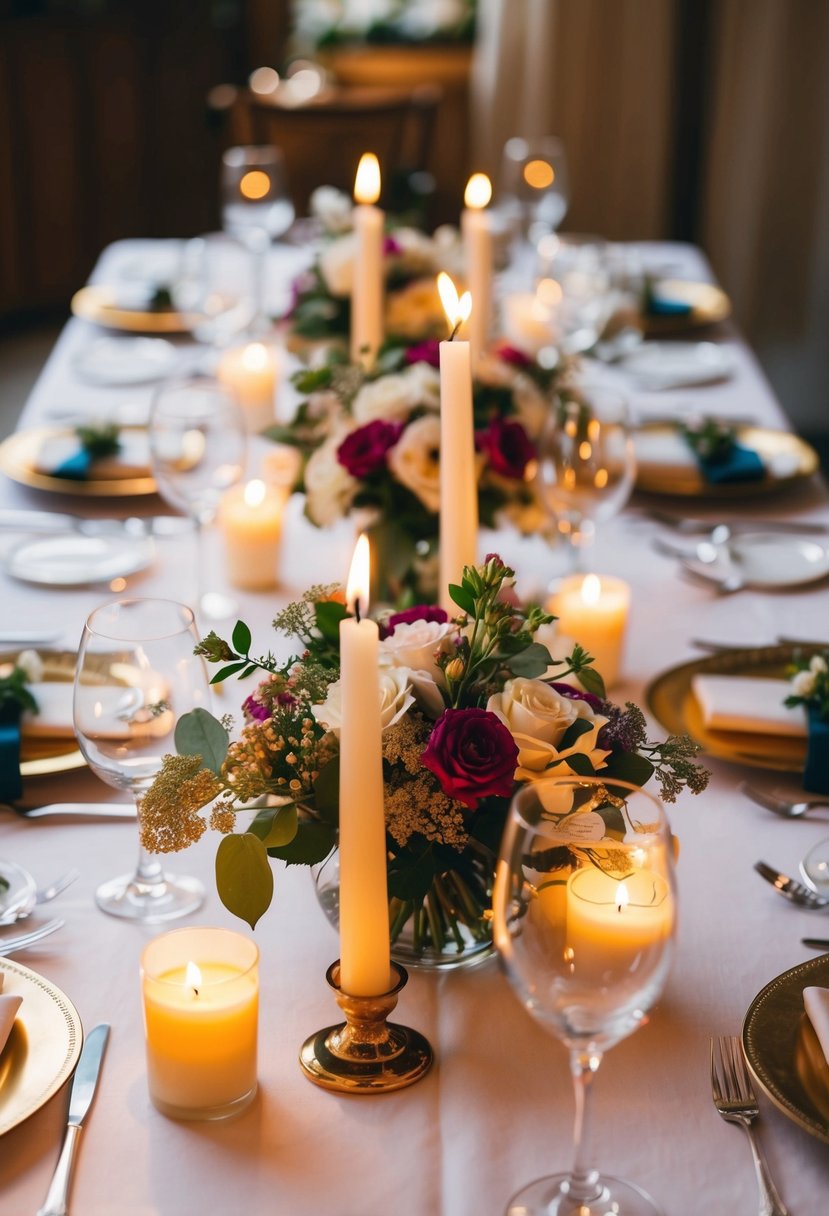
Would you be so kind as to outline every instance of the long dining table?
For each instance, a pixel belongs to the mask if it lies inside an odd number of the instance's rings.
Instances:
[[[61,915],[66,926],[17,958],[65,993],[88,1029],[104,1021],[113,1027],[95,1103],[83,1131],[70,1208],[83,1216],[226,1216],[240,1212],[273,1216],[498,1216],[521,1184],[570,1165],[574,1107],[566,1051],[521,1008],[495,958],[473,968],[437,973],[412,968],[395,1017],[425,1034],[436,1054],[432,1072],[412,1088],[381,1096],[340,1097],[309,1084],[297,1064],[305,1037],[338,1019],[324,973],[338,953],[338,939],[320,907],[307,868],[275,866],[274,904],[252,934],[260,949],[259,1094],[238,1117],[219,1123],[175,1122],[155,1110],[148,1095],[138,960],[147,941],[170,926],[140,926],[103,915],[93,900],[98,883],[130,869],[138,847],[135,822],[22,817],[0,806],[0,855],[25,867],[42,883],[74,865],[81,877],[29,923]],[[825,915],[790,905],[753,871],[759,857],[793,874],[804,852],[829,832],[827,819],[784,820],[753,804],[739,789],[743,780],[795,795],[799,774],[763,771],[726,760],[704,758],[713,776],[701,796],[684,793],[668,811],[680,846],[677,868],[680,918],[674,965],[664,993],[642,1028],[608,1052],[597,1075],[593,1156],[600,1168],[645,1187],[668,1216],[757,1211],[756,1182],[744,1134],[720,1120],[710,1099],[709,1042],[713,1035],[739,1034],[750,1001],[774,977],[815,955],[800,939],[824,933]],[[589,564],[630,583],[632,598],[622,677],[613,699],[644,704],[645,688],[660,672],[699,656],[692,639],[762,646],[782,635],[829,641],[826,583],[781,591],[745,590],[729,595],[681,578],[676,560],[651,545],[659,531],[637,499],[600,528]],[[347,521],[325,532],[311,528],[297,496],[288,503],[277,590],[233,593],[263,650],[276,640],[269,626],[276,610],[311,584],[345,576],[354,533]],[[77,373],[77,356],[101,331],[74,316],[59,339],[19,419],[23,429],[84,412],[104,416],[122,408],[146,414],[153,386],[92,387]],[[659,393],[630,390],[641,418],[689,408],[786,429],[785,415],[747,344],[725,325],[714,336],[733,356],[734,375],[717,385]],[[0,1139],[0,1214],[34,1213],[43,1201],[59,1150],[68,1101],[68,1086]],[[775,1179],[792,1216],[817,1216],[829,1195],[829,1150],[761,1093],[759,1130]],[[1,628],[56,629],[57,647],[75,651],[86,615],[113,594],[105,585],[54,589],[11,579],[3,568],[0,577]],[[689,499],[668,504],[679,513],[707,514],[712,523],[748,515],[829,523],[829,497],[818,475],[782,495],[721,503]],[[107,500],[44,493],[2,476],[0,507],[125,517],[169,511],[156,496]],[[193,538],[185,533],[160,537],[152,567],[127,579],[130,594],[189,600],[194,584]],[[84,767],[25,779],[25,804],[109,802],[120,797]],[[481,536],[481,554],[496,549],[518,570],[519,586],[538,591],[559,559],[541,538],[520,538],[507,530]],[[204,908],[185,922],[241,928],[217,899],[213,878],[216,836],[168,859],[170,870],[199,876],[208,890]],[[690,279],[711,276],[700,251],[684,246],[649,246],[645,255],[674,263]],[[106,249],[92,281],[112,282],[121,261],[151,254],[157,245],[131,240]],[[238,712],[242,691],[230,681],[216,697],[217,712]],[[224,587],[222,555],[212,535],[209,570],[217,590]],[[4,556],[27,535],[5,529],[0,536]],[[268,445],[258,436],[252,445],[252,472]],[[290,410],[291,393],[283,384],[279,409]]]

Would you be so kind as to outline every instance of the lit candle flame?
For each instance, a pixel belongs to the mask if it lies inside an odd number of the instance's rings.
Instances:
[[[266,496],[267,490],[265,483],[261,480],[255,479],[246,484],[243,495],[244,503],[251,508],[255,508],[259,506],[263,503]]]
[[[263,199],[269,193],[271,186],[270,179],[266,173],[261,170],[251,170],[244,174],[239,183],[239,189],[242,196],[251,201],[257,201]]]
[[[620,914],[629,903],[629,895],[626,884],[623,880],[618,885],[616,893],[616,902],[617,910]]]
[[[375,204],[379,198],[381,190],[381,179],[379,163],[375,154],[368,152],[362,155],[358,167],[355,180],[354,193],[355,201],[360,204]]]
[[[475,173],[470,178],[467,184],[464,195],[464,202],[466,207],[477,210],[485,208],[489,203],[492,197],[492,188],[490,180],[486,174],[480,173]]]
[[[247,370],[252,371],[256,371],[264,369],[267,365],[269,358],[269,353],[267,347],[261,343],[252,343],[243,350],[241,361],[243,367]]]
[[[197,997],[199,990],[203,983],[202,974],[198,966],[193,961],[188,961],[185,971],[185,985],[192,990]]]
[[[601,582],[597,575],[590,573],[584,579],[581,589],[581,596],[584,603],[592,606],[599,602],[601,595]]]
[[[368,538],[365,534],[361,534],[356,543],[347,582],[346,599],[348,610],[356,616],[358,620],[368,612],[369,602],[370,567],[370,548]]]
[[[452,338],[458,329],[470,316],[472,307],[471,293],[467,291],[459,298],[455,285],[449,275],[441,271],[437,278],[437,287],[446,316],[449,324]]]

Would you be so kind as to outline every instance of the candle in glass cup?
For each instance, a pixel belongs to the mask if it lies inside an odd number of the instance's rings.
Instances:
[[[180,1119],[205,1120],[225,1118],[247,1107],[255,1095],[257,1086],[258,948],[248,937],[220,928],[191,927],[158,936],[145,947],[140,960],[149,1090],[154,1105],[164,1114]]]
[[[470,316],[472,303],[469,291],[459,298],[452,280],[443,271],[438,277],[438,287],[451,331],[450,340],[440,342],[440,549],[439,556],[440,576],[439,603],[450,615],[459,611],[449,596],[449,583],[459,583],[465,565],[474,565],[477,554],[478,506],[477,491],[477,471],[475,455],[470,343],[456,339],[457,328]]]
[[[340,622],[341,699],[339,817],[340,886],[340,988],[351,996],[378,996],[388,991],[391,985],[386,845],[382,758],[382,732],[379,683],[379,630],[376,622],[366,619],[370,573],[368,537],[361,535],[356,546],[347,585],[347,606],[355,615]]]
[[[675,912],[673,896],[667,881],[660,875],[648,870],[633,868],[621,878],[610,875],[595,866],[588,865],[574,871],[568,880],[566,914],[566,948],[572,960],[575,976],[587,978],[592,973],[628,973],[648,951],[661,945],[672,934]]]
[[[220,382],[235,392],[250,432],[258,432],[273,424],[275,419],[275,399],[278,369],[277,361],[273,349],[263,343],[255,342],[242,347],[232,348],[224,353],[219,362],[216,374]]]
[[[218,515],[218,525],[223,539],[228,580],[236,587],[253,590],[269,588],[276,585],[283,516],[286,494],[284,490],[259,480],[252,480],[244,486],[232,487],[221,499]]]
[[[356,245],[351,310],[350,356],[352,361],[370,367],[374,362],[383,340],[383,260],[384,214],[375,204],[379,198],[381,189],[381,177],[377,157],[372,153],[365,153],[360,160],[355,181],[354,195],[357,205],[353,213],[353,228]]]
[[[558,619],[556,632],[579,643],[594,657],[594,665],[603,677],[607,688],[612,687],[618,679],[630,602],[630,587],[619,578],[589,574],[570,576],[564,579],[549,600],[548,608]]]
[[[486,208],[492,196],[492,187],[489,179],[484,173],[476,173],[469,179],[464,196],[465,208],[460,219],[465,252],[468,285],[474,304],[467,326],[473,364],[481,357],[488,345],[491,323],[492,299],[492,268],[493,258],[491,225]]]

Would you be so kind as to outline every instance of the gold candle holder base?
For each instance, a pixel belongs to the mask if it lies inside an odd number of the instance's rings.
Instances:
[[[388,992],[379,996],[353,996],[343,992],[339,985],[340,965],[338,960],[327,969],[326,978],[347,1021],[321,1030],[305,1040],[300,1053],[300,1064],[306,1076],[317,1085],[335,1092],[349,1094],[383,1093],[409,1086],[423,1077],[432,1065],[433,1052],[426,1038],[418,1032],[386,1020],[397,1004],[398,995],[408,980],[408,974],[402,966],[392,962],[391,967],[398,981]]]

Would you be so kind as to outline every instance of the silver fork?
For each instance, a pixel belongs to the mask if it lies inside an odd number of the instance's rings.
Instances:
[[[80,876],[80,871],[73,868],[47,886],[37,889],[33,900],[28,901],[14,908],[7,913],[0,913],[0,927],[8,926],[26,918],[30,915],[36,905],[41,905],[52,900]]]
[[[794,904],[814,910],[824,909],[829,906],[829,897],[820,895],[800,882],[776,870],[763,861],[757,861],[753,868],[784,897]]]
[[[60,929],[65,923],[63,919],[55,919],[27,933],[17,935],[0,940],[0,956],[10,955],[19,951],[24,950]]]
[[[723,1120],[741,1125],[748,1135],[760,1194],[759,1216],[788,1216],[788,1212],[774,1186],[752,1125],[759,1115],[759,1106],[753,1090],[739,1040],[734,1036],[723,1036],[711,1040],[711,1076],[712,1094],[715,1107]]]

